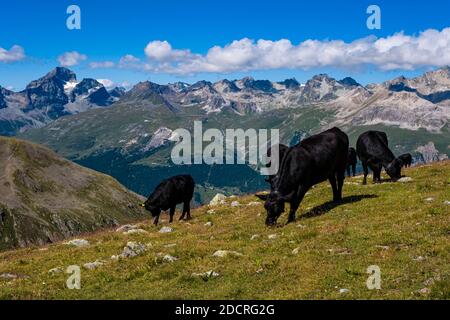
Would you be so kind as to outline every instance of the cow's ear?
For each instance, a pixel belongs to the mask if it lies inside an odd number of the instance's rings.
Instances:
[[[268,194],[255,194],[255,196],[264,201],[266,201],[268,198]]]

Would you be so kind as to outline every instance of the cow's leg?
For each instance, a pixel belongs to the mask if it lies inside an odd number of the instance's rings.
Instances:
[[[356,175],[356,165],[354,165],[356,164],[352,165],[353,177],[357,176]]]
[[[347,168],[347,174],[350,178],[351,174],[351,170],[350,172],[351,166],[352,165],[348,165]]]
[[[169,217],[170,215],[169,223],[172,223],[173,221],[173,217],[175,213],[176,207],[177,206],[174,206],[170,208]]]
[[[155,218],[154,216],[153,223],[156,227],[158,224],[159,219],[159,215],[158,214]]]
[[[364,172],[363,185],[366,185],[367,183],[368,167],[366,162],[362,162],[363,172]]]
[[[373,183],[381,183],[381,173],[382,167],[379,165],[377,165],[373,167]]]
[[[345,178],[345,172],[343,171],[339,173],[337,173],[337,194],[338,198],[333,200],[336,202],[338,202],[342,201],[342,194],[343,186]]]
[[[297,194],[290,204],[290,209],[287,224],[294,222],[295,222],[296,216],[296,211],[298,210],[299,206],[305,195],[307,191],[307,189],[305,188],[300,188],[297,193]]]
[[[183,216],[186,212],[187,216],[187,220],[190,220],[191,219],[190,208],[190,201],[186,201],[185,203],[184,201],[183,209],[183,213],[184,211]]]
[[[335,177],[334,175],[329,177],[329,181],[332,187],[333,193],[333,200],[334,202],[338,201],[339,198],[338,193],[338,188],[336,179],[336,175]]]
[[[186,204],[184,201],[183,206],[183,211],[181,216],[179,220],[181,221],[181,220],[185,219],[185,218],[187,211]]]

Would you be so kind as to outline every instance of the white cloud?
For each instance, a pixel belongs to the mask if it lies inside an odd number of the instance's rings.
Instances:
[[[117,86],[112,80],[108,79],[98,79],[96,80],[100,83],[108,90],[112,89]]]
[[[284,39],[273,41],[261,39],[256,41],[246,38],[234,41],[224,46],[213,46],[205,55],[195,54],[188,50],[173,49],[168,41],[151,41],[144,50],[148,59],[148,63],[141,63],[140,67],[147,71],[177,74],[192,74],[205,72],[224,73],[239,71],[279,69],[305,69],[325,67],[348,69],[371,65],[383,70],[405,69],[410,70],[426,66],[440,67],[450,64],[450,28],[446,28],[441,31],[430,29],[413,36],[406,35],[402,32],[383,38],[378,39],[374,36],[358,39],[351,42],[345,42],[341,40],[307,40],[295,45],[290,40]]]
[[[25,54],[24,50],[21,46],[15,45],[13,46],[12,46],[10,50],[5,49],[1,47],[0,48],[0,63],[8,63],[22,60],[25,58]]]
[[[87,56],[76,51],[72,51],[70,52],[66,52],[58,57],[58,61],[61,67],[71,67],[77,65],[81,62],[87,59]]]
[[[99,61],[95,62],[92,62],[89,64],[90,68],[95,69],[102,69],[113,68],[115,65],[115,63],[111,61]]]

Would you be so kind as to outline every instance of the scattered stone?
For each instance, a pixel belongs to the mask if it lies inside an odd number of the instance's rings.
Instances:
[[[9,280],[14,280],[18,278],[19,276],[15,274],[9,273],[2,273],[4,274],[0,274],[0,279]]]
[[[400,179],[399,178],[398,182],[403,183],[413,182],[412,181],[414,180],[410,177],[404,177]]]
[[[250,202],[246,205],[249,206],[258,206],[262,204],[259,202],[253,201],[255,202]]]
[[[163,246],[166,248],[171,248],[176,246],[176,244],[174,243],[173,244],[169,244]]]
[[[430,202],[434,201],[434,198],[432,197],[427,198],[425,200],[426,202]]]
[[[221,257],[219,258],[227,257],[229,255],[238,256],[242,256],[244,255],[240,253],[235,251],[223,250],[218,250],[212,255],[215,257]]]
[[[339,248],[335,249],[328,249],[327,251],[330,253],[335,253],[339,255],[348,255],[352,254],[352,250],[348,248]]]
[[[258,234],[254,234],[256,235],[252,235],[251,239],[252,241],[255,240],[260,237]]]
[[[255,272],[258,274],[263,272],[265,270],[262,268],[259,269]]]
[[[443,202],[445,203],[443,204],[450,205],[450,201],[447,200]]]
[[[297,228],[306,228],[306,226],[301,224],[297,224]]]
[[[299,252],[300,248],[296,247],[298,248],[293,249],[292,253],[293,255],[297,255]]]
[[[170,255],[166,255],[163,257],[163,261],[165,262],[172,263],[178,260],[179,259]]]
[[[215,214],[216,211],[213,209],[211,209],[207,211],[207,214]]]
[[[123,233],[131,230],[138,229],[138,226],[136,225],[127,224],[122,226],[117,229],[116,228],[116,232]]]
[[[240,203],[238,201],[234,201],[231,203],[231,207],[236,207],[240,206]]]
[[[66,245],[70,245],[78,247],[82,247],[89,246],[90,242],[84,239],[74,239],[65,243]]]
[[[149,233],[145,230],[141,229],[133,229],[129,230],[125,232],[123,232],[124,235],[139,234],[145,234]]]
[[[222,205],[226,203],[226,196],[222,194],[218,193],[218,195],[217,193],[211,201],[210,200],[209,206],[215,206]]]
[[[38,251],[48,251],[48,249],[49,248],[46,247],[38,249]]]
[[[428,294],[432,291],[428,288],[426,287],[424,288],[423,288],[419,290],[418,289],[418,293],[423,294]]]
[[[85,268],[89,270],[93,270],[96,269],[104,264],[105,263],[99,260],[97,260],[94,262],[86,263],[82,266]]]
[[[350,290],[345,288],[343,288],[339,290],[339,293],[342,294],[350,292]]]
[[[272,240],[277,238],[279,236],[276,234],[270,234],[272,235],[268,235],[268,239]]]
[[[220,274],[212,270],[202,273],[192,273],[192,277],[200,277],[204,279],[205,280],[216,277],[220,276]]]
[[[173,229],[170,227],[164,226],[166,227],[162,227],[159,231],[159,233],[169,233],[173,232]]]
[[[376,245],[376,248],[379,248],[383,250],[388,250],[391,248],[388,246]]]
[[[121,258],[131,258],[139,255],[146,251],[146,247],[144,244],[137,242],[128,242],[126,246],[124,248],[122,253],[118,255],[114,255],[110,258],[113,260],[118,260]]]
[[[203,225],[207,227],[212,227],[213,225],[214,224],[210,221],[208,222],[207,222]]]
[[[420,262],[426,259],[422,256],[418,256],[418,257],[413,258],[413,262],[414,261]]]
[[[63,269],[58,267],[56,268],[50,269],[48,272],[49,274],[54,275],[59,274],[63,272]]]

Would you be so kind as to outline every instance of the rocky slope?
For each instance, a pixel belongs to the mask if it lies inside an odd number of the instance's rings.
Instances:
[[[146,213],[138,205],[143,199],[120,185],[117,181],[110,177],[82,167],[58,156],[50,150],[31,143],[9,138],[0,138],[0,250],[5,249],[50,243],[85,232],[90,232],[103,228],[114,226],[145,217]]]
[[[62,116],[79,113],[94,108],[105,107],[120,99],[124,92],[118,89],[111,93],[107,91],[103,85],[96,80],[92,79],[84,79],[78,83],[75,73],[65,68],[58,67],[53,70],[43,77],[30,83],[23,91],[15,92],[0,87],[0,135],[12,135],[30,128],[41,127]]]

